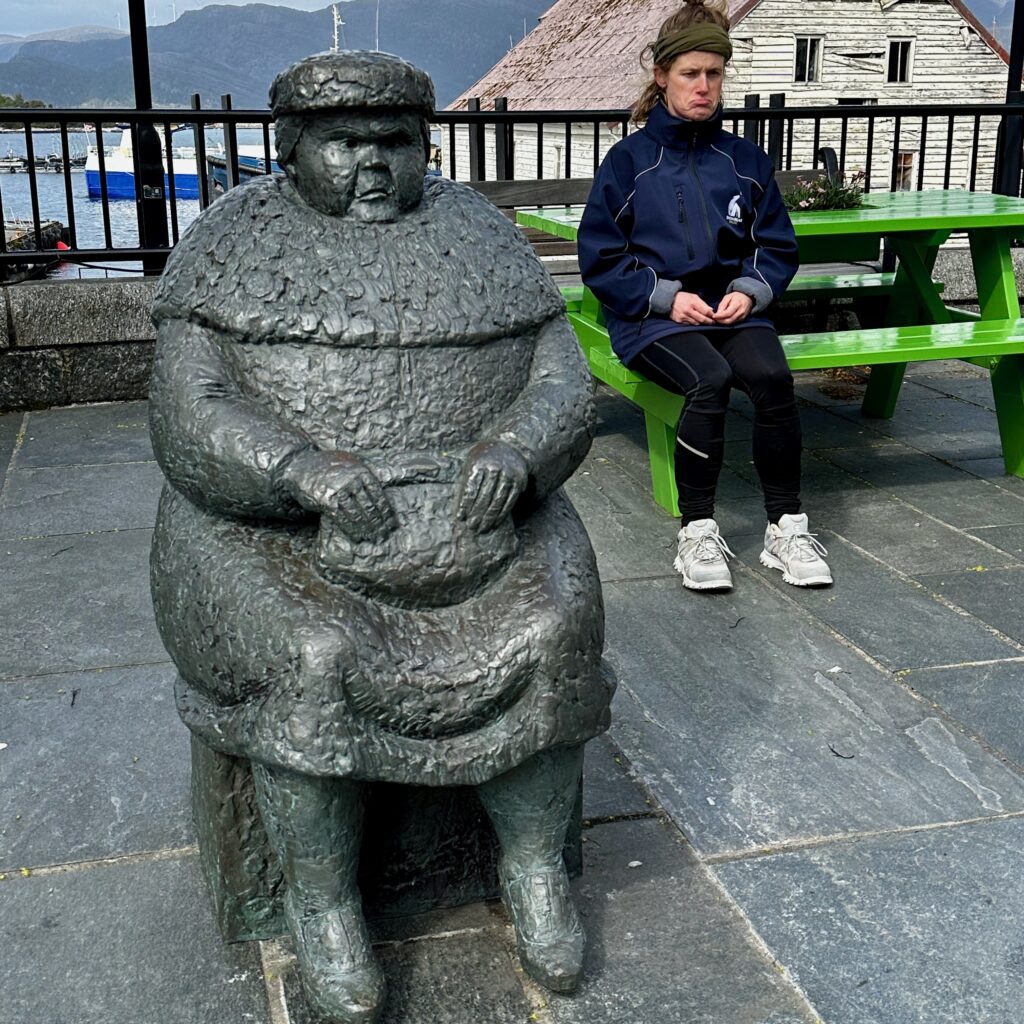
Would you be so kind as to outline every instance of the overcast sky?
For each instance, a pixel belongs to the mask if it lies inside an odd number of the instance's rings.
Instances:
[[[0,0],[0,34],[24,35],[88,24],[117,28],[119,14],[122,31],[128,29],[128,0]],[[175,8],[179,17],[184,11],[218,3],[243,4],[252,0],[146,0],[148,24],[164,24],[173,20],[172,13]],[[328,6],[329,0],[260,0],[264,2],[304,10],[318,10]]]

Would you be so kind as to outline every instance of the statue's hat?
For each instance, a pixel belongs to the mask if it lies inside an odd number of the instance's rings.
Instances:
[[[275,119],[285,115],[328,110],[388,108],[414,111],[428,117],[434,112],[435,96],[432,81],[427,74],[399,57],[382,52],[353,50],[315,54],[300,61],[277,75],[270,88],[270,105]]]

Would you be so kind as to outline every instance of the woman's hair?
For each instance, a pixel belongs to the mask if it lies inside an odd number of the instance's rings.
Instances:
[[[664,21],[658,33],[658,41],[678,31],[703,23],[713,24],[728,32],[730,28],[728,13],[728,0],[687,0],[687,2]],[[637,101],[633,105],[631,119],[634,123],[641,123],[647,120],[648,115],[661,96],[661,90],[652,73],[651,77]],[[646,69],[650,59],[652,71],[656,67],[667,74],[676,58],[672,57],[662,66],[654,62],[655,44],[651,43],[643,50],[640,57],[641,66]]]

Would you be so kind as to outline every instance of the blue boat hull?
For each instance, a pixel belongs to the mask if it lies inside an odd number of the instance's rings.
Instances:
[[[119,171],[106,173],[107,195],[109,199],[136,199],[135,178],[133,173]],[[197,174],[174,173],[174,182],[176,199],[198,199],[200,195],[199,188],[199,179]],[[102,195],[99,171],[86,170],[86,179],[88,194],[90,198],[100,198]],[[170,176],[165,174],[165,195],[170,196]]]

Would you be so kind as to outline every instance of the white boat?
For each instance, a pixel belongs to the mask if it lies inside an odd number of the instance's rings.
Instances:
[[[123,128],[119,145],[104,148],[103,152],[107,199],[136,199],[135,172],[131,129]],[[175,196],[179,199],[196,199],[200,196],[195,147],[190,146],[172,148]],[[98,146],[90,146],[86,157],[85,170],[88,194],[91,198],[103,196]],[[170,183],[162,138],[161,147],[165,181],[165,194],[170,195]]]

